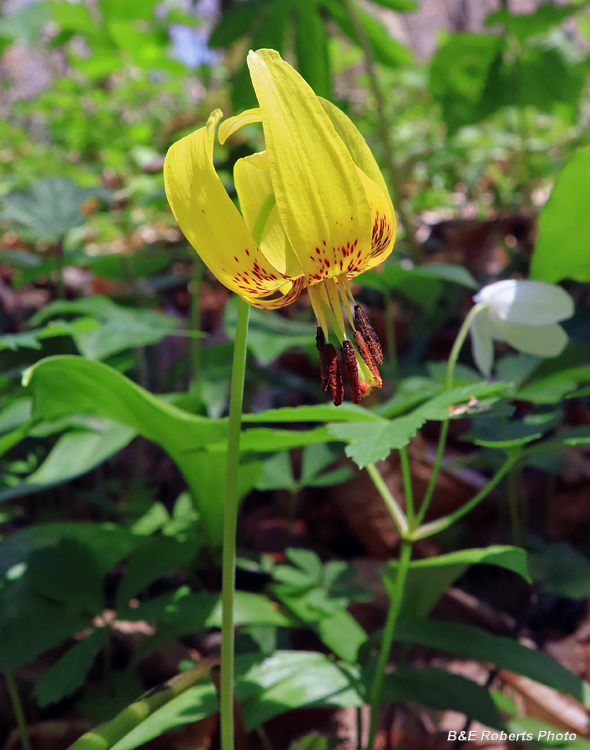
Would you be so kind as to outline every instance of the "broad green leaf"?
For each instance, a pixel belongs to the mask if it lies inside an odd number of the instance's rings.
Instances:
[[[546,591],[553,594],[574,599],[586,599],[590,594],[590,562],[587,557],[579,552],[569,544],[564,542],[545,543],[537,539],[528,553],[529,566],[533,580],[541,582]]]
[[[328,47],[329,38],[325,23],[316,0],[298,0],[295,6],[297,15],[296,38],[297,70],[309,84],[317,95],[331,100],[331,90],[330,65]]]
[[[412,376],[401,381],[395,394],[389,399],[376,407],[374,411],[382,417],[391,418],[404,413],[433,397],[442,390],[442,385],[434,379],[421,376]]]
[[[339,408],[331,404],[303,405],[295,407],[284,407],[251,414],[243,414],[242,421],[248,423],[303,422],[365,421],[370,422],[379,421],[379,417],[364,407],[345,401]]]
[[[509,733],[518,734],[524,732],[533,737],[532,741],[527,738],[527,745],[536,750],[590,750],[590,741],[582,736],[576,736],[576,740],[568,739],[564,739],[566,733],[563,731],[563,727],[557,727],[537,718],[526,716],[522,716],[513,719],[507,723]],[[571,738],[574,733],[570,731],[569,736]],[[560,735],[562,739],[555,739]]]
[[[544,377],[539,377],[518,390],[518,399],[529,400],[535,403],[558,403],[569,393],[575,389],[579,384],[590,380],[590,366],[581,366],[562,369]]]
[[[421,619],[425,617],[443,593],[473,564],[487,564],[499,566],[515,572],[529,582],[531,581],[527,568],[525,551],[517,547],[495,545],[485,548],[464,550],[414,561],[410,564],[402,608],[403,619]],[[395,584],[398,562],[394,561],[387,564],[384,570],[384,583],[391,596]]]
[[[443,420],[453,416],[449,407],[463,404],[473,398],[487,402],[496,400],[503,396],[510,395],[512,384],[508,383],[483,381],[469,385],[457,387],[438,394],[416,409],[412,414],[421,415],[424,420]],[[458,416],[464,417],[464,413]]]
[[[43,360],[28,370],[23,382],[30,387],[33,397],[33,417],[52,420],[66,414],[90,414],[117,420],[144,437],[162,446],[176,462],[190,487],[196,491],[200,481],[195,454],[209,444],[225,440],[227,433],[227,423],[192,415],[162,401],[115,370],[101,363],[70,356],[57,356]],[[221,540],[217,534],[219,511],[217,506],[207,503],[198,508],[211,544],[218,544]]]
[[[320,638],[326,646],[340,658],[349,663],[355,663],[358,657],[359,648],[367,641],[367,634],[355,618],[346,611],[343,610],[332,615],[321,618],[317,623],[315,627]]]
[[[449,36],[446,42],[436,52],[430,64],[430,90],[434,99],[440,104],[443,118],[448,127],[449,134],[453,134],[462,126],[477,123],[481,120],[480,104],[489,71],[503,45],[503,40],[493,35],[482,35],[460,32]]]
[[[95,431],[74,431],[66,433],[60,437],[42,464],[20,484],[0,491],[0,501],[44,490],[49,487],[61,484],[88,472],[112,456],[128,444],[136,434],[128,427],[112,420],[103,420],[101,425],[98,419]]]
[[[215,657],[208,657],[203,659],[194,667],[182,673],[153,691],[128,706],[109,722],[91,730],[76,741],[69,750],[108,750],[113,747],[130,749],[137,746],[136,744],[120,744],[128,738],[129,734],[143,723],[159,709],[169,703],[175,698],[183,695],[197,684],[206,679],[211,668],[216,661]],[[191,695],[192,699],[204,696],[201,692],[200,696]],[[139,729],[139,736],[143,734]],[[144,742],[145,738],[138,741]]]
[[[241,2],[227,9],[222,16],[211,32],[208,44],[213,49],[217,49],[221,48],[226,49],[231,45],[247,34],[258,15],[260,9],[257,3],[249,1],[247,2]]]
[[[27,561],[32,552],[44,547],[57,546],[62,539],[74,539],[92,551],[103,576],[129,554],[141,540],[121,527],[107,523],[64,522],[58,523],[39,524],[15,531],[0,541],[0,576],[4,576],[8,570]]]
[[[132,597],[142,592],[147,586],[161,578],[175,571],[181,571],[196,555],[199,551],[194,539],[181,543],[172,538],[162,537],[156,537],[147,540],[136,549],[129,558],[117,592],[117,610],[126,605]]]
[[[108,194],[101,188],[81,188],[68,178],[47,177],[35,182],[28,190],[12,192],[2,198],[4,208],[0,213],[0,219],[20,225],[35,239],[42,239],[47,242],[54,243],[63,239],[69,230],[79,225],[84,220],[81,211],[82,205],[88,197]]]
[[[363,27],[375,60],[385,66],[395,68],[410,62],[412,58],[410,50],[392,37],[382,23],[373,16],[360,8],[356,8],[356,15]],[[321,0],[320,5],[324,6],[344,35],[351,39],[356,44],[360,44],[355,27],[343,5],[336,0]]]
[[[247,731],[254,729],[272,717],[293,709],[312,704],[317,705],[325,699],[347,690],[351,687],[350,679],[346,675],[328,656],[316,652],[294,651],[278,651],[262,661],[256,661],[249,670],[242,671],[239,656],[236,661],[236,671],[238,675],[236,682],[236,696],[242,709]]]
[[[583,282],[590,280],[590,258],[588,252],[588,238],[590,234],[590,216],[588,195],[590,195],[590,147],[585,147],[577,150],[563,170],[539,219],[538,233],[531,264],[531,278],[554,283],[567,278]]]
[[[291,743],[288,750],[330,750],[329,738],[316,732],[312,732]]]
[[[70,695],[82,685],[105,639],[105,629],[95,629],[86,637],[79,640],[56,662],[46,671],[36,683],[33,691],[38,705],[43,708],[51,703],[55,703]]]
[[[274,312],[252,308],[250,314],[248,337],[248,348],[262,366],[267,366],[281,355],[292,347],[314,345],[316,333],[316,325],[291,320]],[[228,338],[234,339],[237,315],[237,297],[226,305],[224,316],[224,325]]]
[[[385,677],[382,703],[398,703],[408,701],[415,701],[428,707],[440,710],[452,710],[460,712],[468,718],[478,721],[487,726],[502,729],[505,725],[488,689],[460,675],[453,674],[445,670],[431,667],[401,667]]]
[[[561,692],[572,696],[586,707],[590,709],[590,684],[544,653],[529,648],[510,638],[494,635],[474,626],[460,623],[434,620],[423,621],[399,621],[396,626],[395,635],[396,640],[406,643],[412,643],[452,653],[467,658],[490,663],[498,667],[519,673]]]
[[[33,551],[28,558],[26,577],[35,591],[43,597],[82,613],[96,615],[102,612],[104,605],[103,598],[102,575],[98,562],[92,550],[75,539],[63,538],[56,547],[44,547]]]
[[[211,715],[219,710],[216,689],[210,681],[190,687],[169,701],[142,720],[118,741],[111,746],[110,750],[133,750],[151,740],[188,723],[196,722]],[[94,747],[79,746],[78,750],[96,750]]]
[[[490,14],[485,21],[485,25],[502,24],[507,32],[516,36],[519,40],[524,41],[529,37],[544,34],[580,9],[579,5],[569,5],[557,6],[550,2],[546,2],[538,6],[534,12],[525,14],[512,14],[508,8],[502,8]]]
[[[399,417],[391,421],[384,420],[371,424],[364,422],[351,422],[339,424],[331,424],[328,428],[330,434],[336,438],[349,442],[345,452],[360,468],[364,468],[367,464],[386,459],[391,450],[401,448],[408,444],[415,435],[427,418],[415,412],[406,416]]]

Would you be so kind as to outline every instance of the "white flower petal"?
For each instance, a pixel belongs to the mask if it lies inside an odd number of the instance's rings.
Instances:
[[[543,326],[563,320],[572,316],[574,311],[574,304],[570,295],[559,286],[535,280],[523,280],[508,279],[485,286],[474,298],[475,302],[487,302],[500,320],[535,326]]]
[[[557,324],[534,326],[505,321],[491,320],[494,334],[496,338],[503,340],[519,351],[543,357],[554,357],[560,354],[568,343],[568,337],[563,328]]]
[[[490,321],[486,310],[481,310],[475,317],[471,324],[470,331],[472,342],[472,349],[473,357],[479,369],[486,378],[490,376],[494,355],[494,347],[491,332]]]

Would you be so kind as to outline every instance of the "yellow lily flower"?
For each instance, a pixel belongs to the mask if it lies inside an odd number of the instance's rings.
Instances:
[[[211,271],[225,286],[256,307],[276,309],[295,301],[306,287],[318,322],[318,338],[323,392],[330,392],[337,406],[344,399],[340,362],[333,344],[327,343],[329,322],[337,335],[355,403],[373,387],[382,386],[376,364],[382,364],[381,347],[362,309],[354,303],[348,280],[382,262],[393,249],[396,227],[394,210],[382,174],[364,139],[349,118],[329,102],[316,96],[304,79],[273,50],[264,49],[248,54],[248,65],[260,107],[225,120],[218,129],[221,144],[244,124],[262,122],[267,150],[238,160],[233,171],[241,212],[234,206],[212,164],[215,129],[224,115],[215,109],[205,126],[175,143],[168,151],[163,169],[167,198],[181,230]],[[348,337],[343,307],[353,335]]]

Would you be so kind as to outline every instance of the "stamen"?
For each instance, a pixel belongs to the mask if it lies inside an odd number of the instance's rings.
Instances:
[[[328,343],[325,348],[328,371],[328,379],[330,388],[335,406],[340,406],[343,401],[344,391],[340,365],[336,351],[333,345]]]
[[[326,338],[328,337],[328,326],[322,303],[316,288],[313,286],[308,286],[308,294],[315,316],[321,327]]]
[[[316,342],[319,354],[321,382],[321,389],[322,393],[327,393],[330,388],[328,373],[328,364],[326,350],[326,342],[324,333],[321,327],[318,327],[316,334]]]
[[[343,306],[345,310],[350,325],[354,330],[354,323],[351,310],[349,297],[348,299],[345,283],[346,283],[346,277],[343,273],[343,275],[339,276],[337,280],[337,286],[339,291]]]
[[[334,313],[339,326],[344,333],[345,326],[340,297],[333,278],[328,278],[323,283],[323,288],[326,291],[330,306]]]
[[[356,343],[362,358],[369,370],[374,381],[373,384],[375,388],[382,388],[382,380],[378,369],[371,351],[361,333],[357,330],[354,334],[355,342]]]
[[[351,399],[356,404],[360,403],[362,396],[359,380],[358,368],[356,358],[356,353],[353,345],[351,341],[347,339],[343,341],[341,349],[343,361],[347,371],[351,390]]]
[[[378,365],[383,364],[383,352],[377,335],[370,323],[368,318],[359,305],[355,305],[354,311],[355,327],[362,337],[372,356],[372,358]],[[355,341],[358,342],[355,334]]]

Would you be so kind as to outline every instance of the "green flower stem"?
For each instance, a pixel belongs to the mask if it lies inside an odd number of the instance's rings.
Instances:
[[[368,464],[366,468],[375,486],[385,503],[393,518],[395,525],[403,539],[409,531],[408,521],[404,512],[397,502],[387,486],[382,476],[374,464]]]
[[[417,520],[418,524],[422,523],[431,501],[441,467],[449,428],[449,419],[447,418],[442,423],[437,450],[432,470],[426,492],[419,511],[417,515]],[[459,354],[469,332],[470,327],[477,314],[486,306],[486,303],[478,303],[472,307],[465,319],[460,329],[452,348],[447,365],[447,372],[445,386],[445,390],[451,390],[454,382],[454,372]]]
[[[438,533],[448,528],[478,505],[498,484],[506,475],[517,461],[523,456],[519,451],[508,454],[507,459],[484,487],[468,502],[452,514],[443,517],[423,525],[411,533],[410,539],[415,540],[423,539]]]
[[[407,448],[405,445],[399,452],[406,503],[406,513],[410,529],[412,529],[415,521],[415,517],[411,472]]]
[[[222,573],[222,621],[220,705],[221,719],[221,750],[234,750],[234,719],[233,715],[234,693],[234,633],[233,612],[235,583],[236,537],[238,505],[238,471],[242,409],[248,334],[249,304],[240,298],[238,308],[233,359],[227,453],[223,540]]]
[[[31,750],[28,729],[21,699],[18,690],[17,683],[11,670],[6,670],[4,674],[9,695],[17,725],[18,734],[22,750]]]
[[[368,750],[373,750],[376,736],[379,709],[381,702],[385,677],[385,673],[394,636],[395,627],[401,608],[406,580],[412,553],[412,541],[402,540],[396,579],[385,626],[383,632],[380,652],[375,675],[370,694],[370,717],[369,736],[367,746]]]
[[[396,210],[404,230],[405,237],[412,250],[415,261],[420,263],[421,257],[421,248],[416,239],[414,229],[408,216],[403,207],[401,196],[402,192],[402,179],[395,163],[392,139],[388,121],[387,121],[385,97],[381,88],[377,77],[375,63],[369,40],[363,25],[358,16],[354,2],[356,0],[344,0],[344,7],[356,34],[362,51],[371,91],[375,100],[378,119],[379,134],[382,144],[385,164]]]
[[[507,475],[507,493],[511,523],[512,531],[512,539],[514,544],[521,547],[523,546],[523,525],[521,522],[521,514],[519,506],[519,475],[514,464]]]

